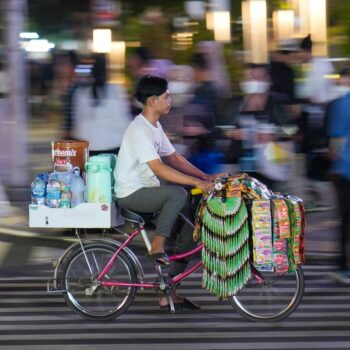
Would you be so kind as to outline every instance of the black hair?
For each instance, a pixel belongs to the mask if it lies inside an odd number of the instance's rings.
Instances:
[[[79,62],[79,59],[77,54],[74,50],[70,50],[69,52],[68,50],[68,57],[73,67],[77,66]]]
[[[143,104],[145,104],[148,98],[152,96],[159,96],[166,92],[168,86],[168,82],[166,79],[156,76],[148,75],[144,75],[139,81],[136,87],[134,96],[135,96],[137,100]]]
[[[311,35],[310,34],[304,38],[300,43],[300,48],[304,51],[308,52],[312,52],[312,46],[313,44],[311,39]]]
[[[98,105],[100,100],[99,91],[100,90],[104,91],[105,86],[107,78],[107,67],[106,56],[107,55],[98,53],[94,55],[94,62],[92,70],[92,76],[93,80],[92,87],[92,95],[95,102],[95,105]]]
[[[141,60],[146,63],[152,59],[152,54],[150,49],[146,47],[138,47],[134,50],[133,54],[141,59]]]
[[[205,70],[209,68],[209,63],[206,57],[203,53],[197,52],[192,56],[191,61],[192,66],[196,68]]]

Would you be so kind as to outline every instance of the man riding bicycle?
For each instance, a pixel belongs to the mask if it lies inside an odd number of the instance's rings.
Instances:
[[[187,193],[185,189],[179,186],[160,186],[159,178],[168,182],[200,188],[204,191],[211,191],[215,188],[212,181],[219,175],[210,175],[206,174],[194,166],[176,151],[165,134],[158,120],[170,111],[171,103],[167,80],[160,77],[147,75],[142,77],[136,87],[135,96],[143,105],[143,111],[131,122],[124,135],[120,149],[114,175],[116,180],[115,189],[118,205],[123,208],[142,213],[159,213],[156,225],[155,235],[151,243],[151,249],[148,257],[154,262],[162,265],[169,266],[169,276],[173,277],[184,271],[187,265],[187,261],[170,262],[164,250],[165,241],[170,235],[175,221],[187,202]],[[200,307],[187,299],[179,296],[175,292],[172,296],[176,307],[182,308],[197,309]],[[188,231],[186,237],[182,237],[178,240],[177,251],[181,252],[189,249],[193,246],[192,233]],[[168,301],[165,297],[159,300],[160,307],[169,308]]]

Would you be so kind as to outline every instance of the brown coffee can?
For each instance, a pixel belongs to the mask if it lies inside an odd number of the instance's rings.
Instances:
[[[53,171],[57,173],[66,174],[71,172],[74,167],[79,167],[80,171],[83,172],[85,164],[88,159],[89,145],[89,141],[63,140],[61,141],[54,141],[51,143],[52,147],[52,153]]]

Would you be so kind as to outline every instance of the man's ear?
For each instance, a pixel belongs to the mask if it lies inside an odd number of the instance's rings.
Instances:
[[[156,99],[158,97],[154,96],[150,96],[147,100],[147,104],[149,104],[149,106],[153,107]]]

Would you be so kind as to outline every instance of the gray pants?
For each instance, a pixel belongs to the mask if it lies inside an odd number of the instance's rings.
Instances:
[[[192,237],[193,233],[193,228],[188,224],[182,221],[178,220],[178,214],[186,208],[188,194],[184,188],[177,186],[160,186],[158,187],[142,188],[136,191],[129,196],[117,199],[118,205],[123,208],[140,213],[154,213],[159,212],[156,225],[156,234],[164,236],[168,238],[174,234],[176,237],[176,246],[175,253],[179,253],[193,248],[195,244]],[[169,273],[170,276],[174,276],[184,271],[187,265],[188,261],[184,259],[180,261],[172,262]]]

